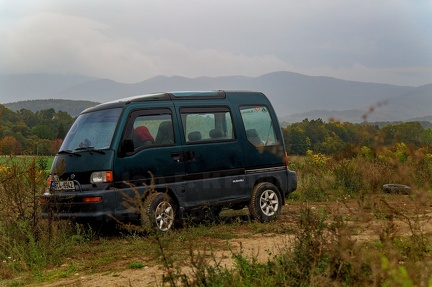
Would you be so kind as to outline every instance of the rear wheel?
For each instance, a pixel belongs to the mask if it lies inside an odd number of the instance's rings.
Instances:
[[[175,203],[169,195],[165,193],[158,193],[156,192],[151,194],[145,199],[144,203],[146,222],[150,223],[152,227],[154,227],[163,232],[173,229],[176,221],[177,208]]]
[[[276,186],[272,184],[267,182],[257,184],[253,189],[251,199],[248,207],[252,219],[257,221],[264,222],[270,221],[275,219],[280,212],[282,204],[281,197],[280,193]]]

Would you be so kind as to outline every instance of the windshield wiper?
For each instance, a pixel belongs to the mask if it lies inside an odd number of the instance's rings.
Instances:
[[[90,147],[79,147],[74,150],[79,151],[86,150],[84,151],[94,152],[102,154],[106,154],[104,153],[106,152],[100,149],[95,149],[94,147],[88,146]]]
[[[63,151],[59,151],[58,154],[67,154],[73,156],[71,155],[80,157],[82,156],[78,153],[74,152],[70,150],[61,150]]]

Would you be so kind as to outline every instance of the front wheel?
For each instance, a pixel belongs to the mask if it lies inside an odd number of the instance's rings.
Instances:
[[[276,186],[272,184],[267,182],[257,184],[253,189],[251,199],[248,207],[252,219],[262,222],[267,222],[275,219],[280,212],[282,204],[281,197],[280,193]]]
[[[144,204],[146,220],[151,226],[155,227],[159,230],[164,232],[169,230],[173,228],[176,220],[177,207],[172,199],[168,194],[164,193],[152,193],[145,199]]]

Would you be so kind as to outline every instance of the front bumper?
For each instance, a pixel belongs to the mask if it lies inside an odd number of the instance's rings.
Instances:
[[[62,219],[71,220],[79,222],[92,222],[99,221],[108,222],[114,220],[114,218],[121,221],[139,217],[133,208],[125,208],[123,203],[124,199],[123,194],[115,190],[100,190],[98,191],[82,192],[68,191],[53,193],[45,193],[40,198],[41,211],[42,218]]]

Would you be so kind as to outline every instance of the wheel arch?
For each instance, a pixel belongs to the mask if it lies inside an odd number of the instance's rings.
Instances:
[[[265,176],[257,179],[256,180],[252,188],[253,188],[257,185],[264,182],[267,182],[272,184],[275,185],[278,190],[281,197],[281,200],[282,204],[285,204],[285,197],[283,193],[282,186],[280,180],[277,179],[277,177],[271,176]]]
[[[171,188],[167,187],[166,188],[158,187],[159,188],[154,188],[154,191],[158,193],[165,193],[170,196],[172,200],[173,200],[177,207],[178,210],[180,207],[179,201],[173,190]]]

